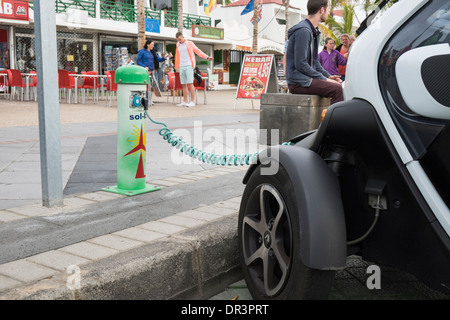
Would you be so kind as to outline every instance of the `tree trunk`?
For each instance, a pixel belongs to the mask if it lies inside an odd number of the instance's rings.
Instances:
[[[285,19],[286,23],[285,34],[285,41],[289,40],[288,39],[288,32],[290,24],[289,17],[289,10],[290,0],[283,0],[285,5]]]
[[[253,37],[252,52],[253,54],[257,54],[258,52],[258,6],[259,0],[255,0],[254,2],[254,6],[253,25],[254,25],[253,32]]]
[[[137,0],[137,10],[138,30],[138,47],[139,49],[143,48],[144,45],[146,40],[145,29],[145,11],[144,0]]]
[[[183,0],[178,0],[177,4],[178,18],[178,30],[179,32],[183,32]]]

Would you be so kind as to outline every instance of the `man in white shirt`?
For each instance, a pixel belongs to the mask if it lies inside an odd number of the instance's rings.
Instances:
[[[199,49],[193,42],[186,40],[181,32],[177,32],[176,37],[177,41],[177,47],[175,57],[175,69],[178,70],[183,91],[183,102],[176,106],[184,106],[191,107],[195,106],[194,100],[195,98],[195,88],[193,84],[194,78],[194,73],[193,71],[196,65],[195,54],[210,61],[214,60]],[[189,94],[190,92],[190,102],[188,102]]]

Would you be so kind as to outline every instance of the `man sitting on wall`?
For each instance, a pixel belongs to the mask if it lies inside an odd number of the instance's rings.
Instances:
[[[307,19],[303,20],[293,27],[289,29],[288,34],[289,41],[286,56],[286,75],[289,91],[294,94],[305,94],[318,95],[331,98],[331,104],[344,100],[343,94],[342,83],[338,76],[331,75],[320,65],[318,57],[318,48],[320,40],[320,32],[318,29],[319,24],[326,21],[328,17],[330,8],[328,0],[309,0],[307,4],[308,14]]]

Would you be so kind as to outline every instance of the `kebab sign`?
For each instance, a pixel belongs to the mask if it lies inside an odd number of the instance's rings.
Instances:
[[[262,93],[276,93],[278,90],[277,80],[274,62],[274,56],[271,54],[264,55],[260,54],[249,54],[244,56],[237,90],[236,99],[260,99]]]

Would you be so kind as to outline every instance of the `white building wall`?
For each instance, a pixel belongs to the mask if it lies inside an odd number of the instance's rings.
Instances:
[[[250,21],[253,16],[253,12],[250,12],[244,15],[240,15],[244,8],[244,6],[225,7],[219,6],[210,14],[214,21],[219,19],[222,21],[217,26],[225,29],[225,37],[229,40],[239,40],[241,41],[251,39],[253,35],[253,25]],[[284,45],[285,33],[286,25],[278,23],[277,19],[285,20],[285,7],[275,4],[269,3],[267,4],[263,4],[262,11],[262,18],[258,24],[259,38],[263,39],[267,39],[278,43]],[[290,12],[289,16],[290,20],[290,26],[292,26],[301,20],[300,11],[295,9],[290,8]]]

